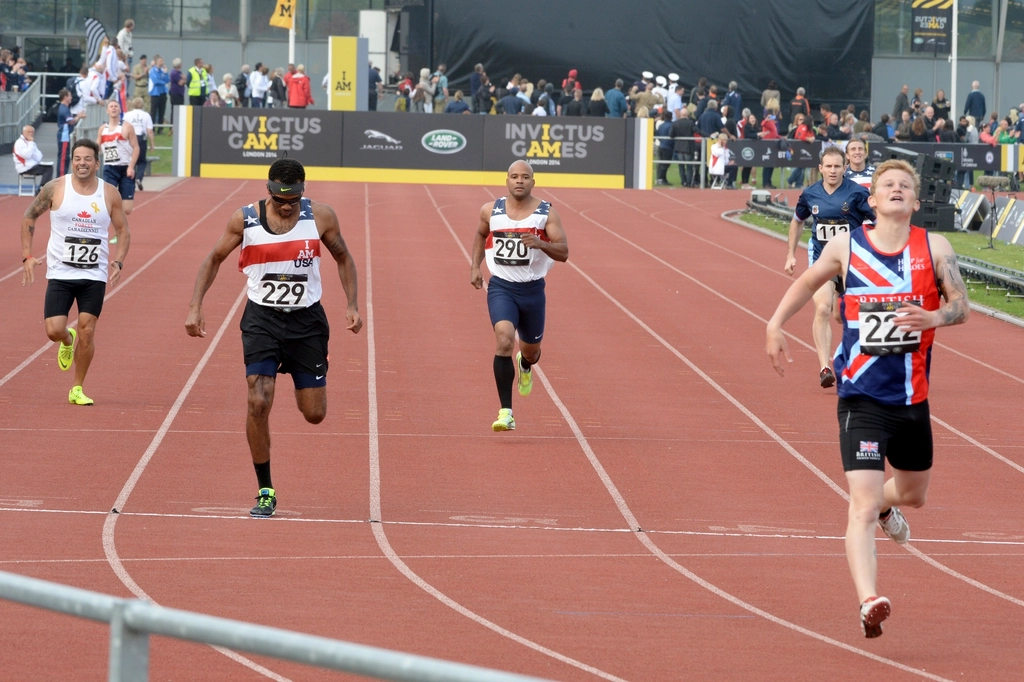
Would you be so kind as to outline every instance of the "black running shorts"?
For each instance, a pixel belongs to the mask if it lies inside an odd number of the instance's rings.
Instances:
[[[84,313],[99,317],[103,307],[106,283],[101,281],[91,280],[73,280],[49,279],[47,287],[44,304],[44,318],[61,317],[67,317],[71,309],[73,303],[77,301],[79,314]]]
[[[894,469],[906,471],[927,471],[933,466],[933,444],[928,401],[912,405],[886,405],[862,398],[839,398],[837,411],[840,429],[839,439],[844,471],[861,470],[877,470],[884,471],[886,458]]]
[[[271,360],[278,362],[278,373],[299,373],[322,377],[326,375],[328,364],[328,344],[330,331],[325,312],[319,301],[304,309],[285,312],[257,304],[249,299],[240,323],[245,365]]]

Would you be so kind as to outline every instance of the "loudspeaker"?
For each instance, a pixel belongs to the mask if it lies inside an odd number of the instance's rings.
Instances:
[[[878,152],[880,158],[878,163],[893,159],[906,161],[917,168],[919,153],[904,148],[892,147],[887,147]]]
[[[922,180],[936,180],[946,182],[952,181],[955,174],[955,164],[951,161],[938,157],[921,154],[917,160],[916,168]]]
[[[926,202],[939,203],[943,204],[948,203],[952,192],[952,187],[951,183],[930,178],[926,178],[922,175],[919,199],[922,203]]]
[[[956,207],[951,204],[941,204],[929,202],[922,202],[919,210],[912,215],[911,224],[931,231],[942,232],[952,232],[955,228]]]

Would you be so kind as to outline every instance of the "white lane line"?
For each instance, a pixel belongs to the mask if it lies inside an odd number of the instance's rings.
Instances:
[[[767,325],[767,320],[734,301],[635,243],[586,215],[586,211],[578,211],[562,200],[562,203],[585,219],[677,273],[697,284],[720,298],[728,302]],[[940,347],[962,357],[1017,381],[1024,381],[1013,375],[987,364],[982,361],[943,345],[936,343]],[[1016,469],[1024,471],[1020,466],[991,449],[982,447],[984,451]],[[947,425],[933,415],[931,419],[945,426],[968,442],[974,444],[976,440]],[[814,350],[813,345],[806,342],[783,329],[784,334],[789,338],[810,350]]]
[[[104,298],[104,303],[125,287],[133,280],[148,268],[171,248],[216,211],[234,195],[244,187],[245,182],[221,201],[191,226],[182,232],[139,268],[121,282],[117,287],[106,294]],[[36,351],[14,369],[0,379],[0,388],[55,344],[49,341]],[[77,325],[77,319],[69,322],[68,326],[73,327]]]
[[[370,496],[370,515],[373,534],[381,550],[389,560],[406,578],[439,601],[463,616],[519,644],[566,664],[612,682],[626,682],[620,678],[569,657],[517,634],[477,614],[449,597],[431,585],[412,570],[393,549],[384,530],[381,497],[381,485],[379,451],[378,404],[376,381],[376,360],[374,326],[369,187],[368,183],[365,187],[364,217],[365,221],[366,295],[367,371],[369,424]],[[428,187],[424,186],[432,202],[436,205]]]
[[[19,274],[24,272],[24,267],[18,267],[18,268],[0,278],[0,282],[4,281]],[[35,258],[38,260],[40,260],[45,257],[45,253],[42,255]]]
[[[592,449],[577,423],[548,380],[539,365],[533,368],[543,386],[575,436],[581,448],[630,528],[638,530],[634,534],[638,539],[653,555],[691,581],[740,608],[776,624],[817,640],[898,669],[930,679],[949,682],[943,678],[852,646],[789,622],[742,600],[701,578],[681,565],[657,546],[641,528],[640,524]],[[785,447],[796,457],[801,460],[841,494],[846,495],[834,482],[793,449],[730,395],[676,350],[667,346],[696,372],[719,389],[720,393],[743,411],[774,439]],[[629,316],[655,336],[664,346],[668,344],[606,292],[573,263],[568,263]],[[469,261],[469,256],[441,211],[436,210]]]
[[[1001,461],[1024,474],[1024,467],[1017,463],[1007,458],[965,433],[960,431],[944,421],[932,415],[931,419],[940,425],[961,438],[995,458]]]
[[[646,331],[670,352],[678,358],[759,427],[845,500],[849,501],[848,493],[803,456],[728,392],[616,299],[573,263],[568,263],[574,269],[626,315]],[[1024,602],[1010,595],[997,590],[961,574],[932,560],[926,562],[936,568],[943,566],[940,570],[988,593],[1018,605],[1024,606]],[[916,556],[925,557],[909,543],[908,543],[902,546]],[[592,218],[585,218],[598,225]],[[599,225],[603,229],[610,231],[603,226]]]
[[[226,316],[207,349],[175,401],[156,434],[123,487],[113,505],[113,512],[106,515],[102,533],[102,543],[107,562],[120,580],[136,597],[156,602],[137,584],[125,568],[117,552],[114,539],[117,520],[138,481],[157,450],[179,411],[219,343],[242,302],[246,299],[247,291],[243,289]],[[243,656],[223,647],[210,645],[218,652],[252,670],[278,682],[290,682],[289,680]]]

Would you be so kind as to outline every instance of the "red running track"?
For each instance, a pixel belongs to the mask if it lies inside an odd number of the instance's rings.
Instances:
[[[98,403],[88,410],[64,403],[70,377],[56,370],[53,345],[26,363],[42,346],[42,281],[24,290],[17,275],[0,281],[5,321],[0,331],[0,445],[4,475],[0,498],[0,569],[124,596],[147,595],[160,604],[561,680],[776,679],[1020,679],[1024,598],[1021,507],[1024,455],[1012,415],[1024,383],[1020,329],[976,314],[966,326],[940,330],[932,366],[936,464],[928,507],[908,513],[915,540],[906,550],[880,537],[880,589],[895,607],[882,639],[863,639],[843,549],[845,506],[832,391],[818,389],[808,310],[787,325],[795,361],[784,380],[776,377],[763,353],[764,325],[788,284],[782,243],[718,218],[740,203],[738,192],[536,190],[561,212],[571,247],[571,260],[554,268],[548,280],[548,331],[533,395],[515,399],[517,431],[494,435],[493,342],[483,292],[470,288],[467,256],[480,207],[501,189],[310,183],[310,195],[335,207],[359,268],[365,331],[356,337],[343,331],[344,296],[336,277],[326,275],[324,300],[335,328],[327,421],[314,427],[300,419],[285,379],[272,418],[274,478],[280,498],[279,517],[265,522],[245,517],[256,487],[244,435],[245,393],[238,326],[243,279],[228,262],[206,298],[207,338],[190,340],[182,330],[196,270],[236,206],[260,196],[260,182],[192,180],[137,202],[125,283],[108,294],[86,392]],[[104,676],[108,633],[102,625],[0,602],[0,661],[6,680]],[[253,657],[237,660],[207,647],[155,638],[151,668],[154,679],[338,679],[325,671]],[[0,261],[16,265],[20,251],[13,237],[0,245]],[[13,231],[28,199],[3,201]],[[35,239],[40,253],[49,233],[43,218]]]

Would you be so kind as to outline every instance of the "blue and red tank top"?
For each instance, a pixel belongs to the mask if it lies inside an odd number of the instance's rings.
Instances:
[[[863,397],[882,404],[897,405],[917,404],[927,399],[934,328],[917,333],[899,331],[899,311],[903,301],[913,301],[927,310],[938,310],[940,301],[927,231],[918,227],[911,227],[910,237],[905,247],[897,253],[883,253],[871,244],[869,230],[857,230],[851,233],[849,261],[845,284],[846,290],[841,300],[843,327],[842,339],[834,357],[834,368],[839,379],[838,394],[842,398]]]

